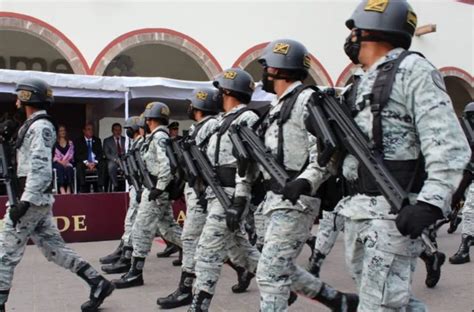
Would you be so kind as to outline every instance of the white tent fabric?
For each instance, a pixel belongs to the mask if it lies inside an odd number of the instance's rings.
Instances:
[[[45,81],[52,87],[54,95],[60,97],[93,98],[124,98],[127,91],[129,99],[140,98],[154,98],[152,97],[182,100],[186,99],[195,88],[202,87],[212,87],[211,82],[189,81],[157,77],[110,77],[86,75],[62,74],[32,71],[4,70],[0,69],[0,93],[14,93],[14,89],[16,82],[26,78],[34,77]],[[257,88],[251,101],[260,102],[270,102],[274,97],[274,95],[262,91],[261,88]]]

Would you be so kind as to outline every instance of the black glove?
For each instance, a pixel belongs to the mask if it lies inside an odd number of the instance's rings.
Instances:
[[[297,179],[295,180],[290,182],[286,184],[282,191],[283,199],[287,199],[290,200],[293,204],[297,204],[296,203],[301,194],[308,195],[311,191],[311,186],[309,182],[305,179]]]
[[[13,223],[13,227],[17,227],[16,226],[19,221],[25,214],[30,206],[30,203],[25,201],[20,201],[17,205],[13,206],[10,207],[9,216]]]
[[[155,201],[163,192],[164,191],[154,188],[150,190],[148,198],[149,201]]]
[[[139,203],[141,202],[142,191],[141,189],[140,191],[136,192],[136,196],[135,198],[138,204]]]
[[[400,212],[399,212],[395,221],[397,228],[403,236],[411,235],[410,236],[411,239],[415,239],[421,235],[424,229],[425,229],[434,223],[439,219],[443,219],[443,215],[440,208],[424,202],[418,202],[414,205],[408,205],[402,208]]]
[[[240,228],[240,223],[242,215],[246,207],[247,201],[248,200],[244,197],[236,197],[233,202],[232,206],[227,210],[226,215],[226,222],[227,226],[232,233]]]

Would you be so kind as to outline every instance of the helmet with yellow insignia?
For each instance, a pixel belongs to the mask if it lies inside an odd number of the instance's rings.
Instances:
[[[51,87],[44,81],[39,79],[31,78],[21,80],[21,81],[17,83],[15,90],[18,98],[22,104],[32,106],[41,109],[50,109],[54,101],[53,93]]]
[[[143,116],[146,119],[155,119],[159,120],[162,125],[168,125],[169,120],[170,116],[170,111],[169,107],[165,104],[161,102],[151,102],[146,105],[146,107]]]
[[[229,91],[229,94],[240,100],[243,104],[248,104],[250,101],[255,88],[255,84],[253,79],[251,75],[247,72],[239,68],[231,68],[224,71],[216,77],[213,83],[214,86],[221,91],[221,90],[225,90]]]
[[[293,71],[302,71],[306,72],[309,70],[311,61],[309,53],[306,47],[301,43],[297,41],[289,39],[278,39],[280,40],[275,40],[269,43],[262,53],[258,61],[262,66]]]
[[[386,41],[391,43],[396,47],[402,47],[405,49],[409,49],[417,24],[417,16],[408,2],[404,0],[365,0],[360,3],[351,16],[345,23],[350,30],[355,29],[372,31],[376,31],[385,34],[376,38],[372,41]]]

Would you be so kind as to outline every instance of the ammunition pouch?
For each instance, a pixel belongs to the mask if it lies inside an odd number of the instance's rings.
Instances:
[[[230,187],[235,188],[236,184],[235,180],[236,174],[236,168],[230,167],[215,167],[215,171],[217,178],[220,183],[222,187]]]

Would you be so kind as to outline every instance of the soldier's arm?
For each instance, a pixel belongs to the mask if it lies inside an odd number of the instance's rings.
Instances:
[[[156,133],[153,139],[153,143],[156,147],[157,169],[158,169],[157,180],[156,188],[160,190],[165,190],[171,180],[171,172],[170,163],[168,157],[166,156],[166,152],[167,136],[161,133]]]
[[[407,103],[412,107],[416,129],[418,134],[422,153],[425,159],[425,169],[427,173],[427,178],[417,200],[439,207],[446,216],[450,209],[451,197],[461,180],[463,171],[470,159],[471,153],[469,146],[454,112],[450,98],[446,92],[443,79],[438,71],[426,60],[419,58],[411,69],[411,74],[404,81],[404,85]]]
[[[31,132],[32,136],[31,144],[29,148],[29,151],[31,159],[30,170],[27,175],[25,188],[21,198],[22,201],[26,201],[36,205],[41,205],[41,195],[50,187],[52,180],[52,148],[56,139],[56,135],[53,127],[49,122],[43,121],[36,121],[27,132]]]
[[[320,167],[317,162],[318,151],[317,148],[317,142],[316,138],[312,134],[305,130],[309,142],[308,147],[308,152],[309,158],[307,167],[303,171],[297,178],[306,180],[310,183],[311,187],[311,193],[314,194],[316,193],[321,184],[329,178],[331,174],[329,170],[333,165],[332,160],[327,167]],[[301,124],[304,124],[304,120],[308,117],[308,112],[306,104],[311,96],[312,92],[308,90],[301,94],[298,100],[299,104],[294,111],[301,117]]]
[[[254,165],[250,165],[244,177],[240,177],[236,172],[236,180],[235,197],[245,197],[249,198],[251,193],[251,187],[253,182],[255,181],[259,174],[259,170],[258,166]],[[237,124],[247,124],[247,126],[252,127],[256,123],[259,118],[258,115],[253,112],[249,111],[242,114],[234,123]]]

